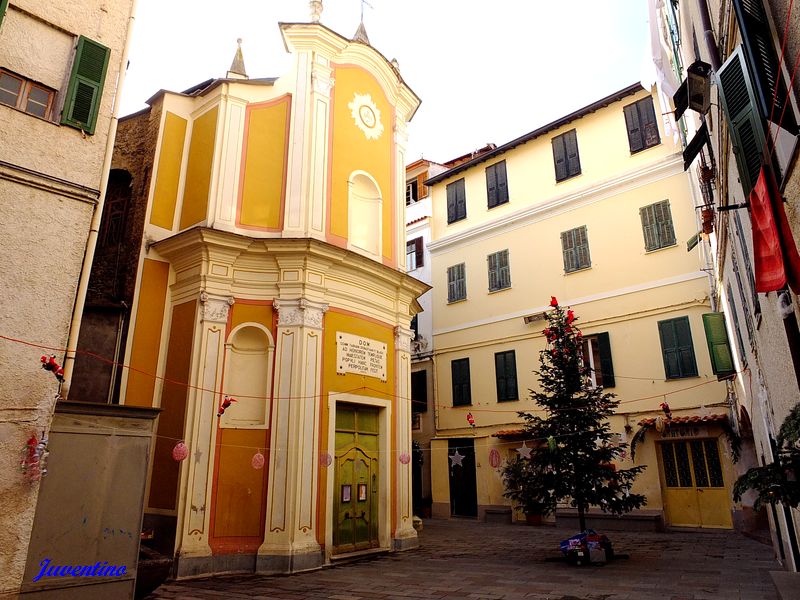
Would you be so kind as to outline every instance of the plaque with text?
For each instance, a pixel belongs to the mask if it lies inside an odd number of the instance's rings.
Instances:
[[[387,344],[376,340],[345,333],[337,332],[337,374],[353,373],[377,378],[383,381],[387,380],[386,368],[387,362]]]

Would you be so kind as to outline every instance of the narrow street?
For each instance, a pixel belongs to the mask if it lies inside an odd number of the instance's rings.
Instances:
[[[765,600],[778,598],[768,571],[782,569],[772,557],[772,548],[730,531],[649,533],[645,532],[608,532],[617,553],[631,555],[603,566],[577,567],[558,561],[558,542],[575,532],[566,529],[489,524],[463,520],[426,520],[418,551],[392,554],[297,575],[269,577],[248,575],[228,576],[169,583],[160,587],[149,599],[203,599],[236,598],[265,599],[331,599],[338,600],[436,598],[570,600],[698,600],[702,599]]]

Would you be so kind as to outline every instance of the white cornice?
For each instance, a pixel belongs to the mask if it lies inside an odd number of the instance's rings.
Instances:
[[[476,238],[489,237],[524,227],[542,220],[630,191],[683,172],[683,160],[681,154],[674,154],[659,162],[627,172],[617,177],[603,181],[573,193],[564,195],[533,205],[491,221],[431,242],[428,247],[432,255],[466,243],[472,243]]]
[[[658,280],[651,281],[636,285],[582,297],[560,302],[562,306],[574,307],[582,304],[614,298],[634,293],[695,280],[707,277],[706,272],[696,271]],[[541,305],[502,315],[497,315],[474,321],[459,324],[455,326],[432,330],[434,336],[492,324],[533,314],[547,312],[552,308],[548,305]]]

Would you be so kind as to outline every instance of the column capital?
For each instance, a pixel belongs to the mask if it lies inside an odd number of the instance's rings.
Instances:
[[[226,323],[230,308],[234,304],[235,300],[232,296],[223,296],[209,293],[205,291],[201,291],[199,297],[200,302],[202,306],[202,320],[208,322]]]
[[[414,336],[414,331],[409,328],[401,326],[397,326],[394,328],[395,338],[395,344],[396,350],[402,351],[410,353],[411,349],[411,341]]]
[[[328,311],[329,304],[310,300],[303,298],[298,299],[276,299],[273,304],[278,311],[278,326],[283,327],[300,326],[318,329],[322,329],[324,313]]]

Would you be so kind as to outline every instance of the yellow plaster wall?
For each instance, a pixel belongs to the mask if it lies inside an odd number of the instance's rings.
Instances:
[[[182,118],[171,112],[166,112],[159,156],[150,222],[151,224],[172,230],[177,200],[187,123],[186,119]]]
[[[239,220],[240,225],[268,229],[280,229],[282,225],[281,219],[284,196],[291,97],[289,95],[268,103],[248,106],[245,128],[246,132],[246,142],[243,170]]]
[[[134,406],[152,406],[155,378],[157,368],[169,273],[169,263],[144,258],[138,301],[138,307],[133,332],[133,339],[129,362],[130,367],[124,404]]]
[[[218,111],[218,107],[215,107],[194,120],[192,130],[182,208],[180,220],[180,229],[184,229],[203,221],[207,219],[207,212],[212,171]]]
[[[389,102],[378,82],[371,74],[359,67],[348,65],[337,65],[333,71],[336,84],[333,93],[331,147],[330,192],[330,213],[329,230],[332,235],[342,239],[348,239],[348,182],[354,170],[365,170],[377,181],[382,197],[383,235],[381,244],[383,257],[388,260],[394,259],[393,235],[395,204],[399,199],[395,197],[393,182],[394,156],[393,132],[394,120],[394,108]],[[379,138],[371,140],[356,126],[348,104],[352,102],[356,93],[369,94],[379,110],[384,130]]]

